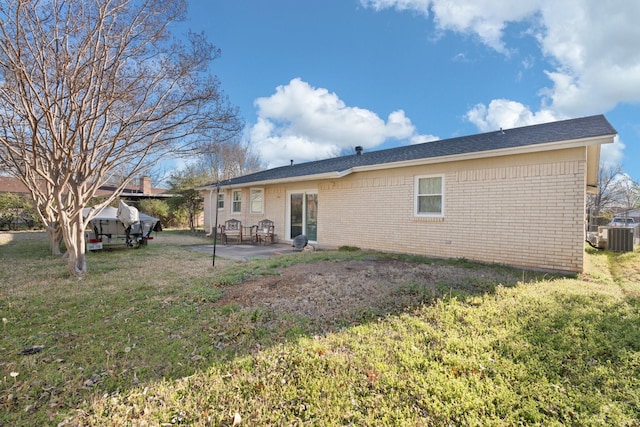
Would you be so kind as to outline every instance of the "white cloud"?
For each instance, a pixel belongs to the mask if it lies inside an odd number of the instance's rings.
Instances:
[[[504,99],[495,99],[490,102],[488,107],[483,104],[478,104],[467,112],[467,119],[483,132],[488,132],[502,128],[506,129],[555,121],[563,118],[555,114],[550,110],[543,109],[536,113],[532,112],[529,107],[521,103],[515,101]]]
[[[625,145],[620,138],[616,136],[612,144],[606,144],[601,146],[601,153],[600,164],[606,167],[612,167],[621,164],[623,156]]]
[[[410,144],[413,145],[422,143],[435,141],[440,139],[439,137],[432,135],[426,135],[422,134],[424,135],[416,135],[411,137],[410,140]]]
[[[554,69],[545,70],[551,86],[540,89],[540,107],[532,109],[515,101],[496,99],[485,105],[477,105],[467,113],[467,118],[482,130],[538,123],[559,118],[574,117],[610,111],[620,103],[635,103],[640,101],[640,49],[636,48],[640,36],[640,1],[590,0],[469,0],[361,0],[362,4],[375,9],[392,8],[417,11],[427,16],[433,15],[433,19],[439,29],[475,35],[486,45],[499,52],[509,54],[510,50],[504,39],[504,30],[511,23],[522,23],[530,25],[526,33],[536,38],[540,48],[540,54],[548,59]],[[613,144],[602,146],[603,161],[620,161],[625,146],[620,140]]]
[[[496,0],[465,0],[452,2],[444,0],[432,0],[431,9],[437,26],[441,29],[477,35],[483,43],[502,53],[507,53],[508,49],[502,39],[504,29],[509,21],[520,21],[529,17],[535,12],[535,6],[528,1]]]
[[[257,123],[250,129],[249,136],[252,148],[260,157],[263,163],[268,167],[281,166],[291,160],[298,162],[311,161],[339,155],[344,150],[352,150],[357,145],[367,148],[374,148],[391,139],[408,141],[418,138],[425,140],[434,137],[417,135],[415,127],[402,110],[393,111],[385,121],[373,112],[362,108],[348,106],[335,94],[323,88],[315,88],[297,77],[286,85],[277,87],[275,93],[268,97],[258,98],[255,102],[258,115]]]
[[[378,10],[389,8],[394,8],[398,10],[413,10],[429,16],[429,10],[433,14],[435,23],[440,30],[448,30],[468,34],[475,35],[485,44],[500,52],[507,53],[502,37],[505,28],[508,22],[519,21],[533,15],[536,10],[536,2],[526,1],[498,0],[459,0],[455,1],[445,0],[361,0],[362,5]]]
[[[548,109],[543,109],[535,113],[531,111],[529,107],[514,101],[503,99],[497,99],[490,102],[488,107],[482,104],[478,104],[467,113],[467,119],[483,132],[490,132],[501,128],[506,129],[543,123],[559,120],[568,118],[560,116]],[[613,166],[621,163],[624,156],[624,151],[625,145],[617,135],[612,144],[605,144],[601,146],[601,164],[605,166]]]
[[[529,23],[528,33],[537,39],[542,54],[555,64],[555,68],[546,71],[552,86],[541,91],[544,97],[542,104],[564,116],[576,116],[608,111],[621,102],[636,102],[640,100],[640,51],[637,47],[637,42],[640,38],[640,1],[622,2],[611,0],[522,0],[515,2],[511,0],[428,0],[361,0],[362,5],[376,9],[391,8],[417,11],[428,16],[430,11],[439,29],[477,36],[484,44],[497,51],[508,54],[509,48],[503,38],[505,28],[511,23]]]
[[[412,10],[419,11],[427,15],[430,6],[431,0],[361,0],[361,2],[364,6],[372,8],[376,10],[381,10],[387,8],[394,8],[398,10]]]
[[[637,23],[640,18],[640,2],[625,2],[623,6],[620,2],[597,0],[573,0],[569,3],[552,1],[542,2],[541,15],[544,31],[537,34],[543,53],[558,63],[557,68],[547,73],[553,85],[544,92],[549,98],[551,107],[565,114],[573,116],[608,111],[621,102],[635,102],[640,100],[640,52],[637,48],[637,42],[640,38],[640,27]]]

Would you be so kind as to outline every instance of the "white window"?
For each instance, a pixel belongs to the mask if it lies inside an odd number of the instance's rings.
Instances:
[[[223,210],[224,208],[224,193],[219,193],[221,194],[218,194],[217,206],[218,210]]]
[[[444,216],[444,176],[417,176],[415,179],[415,206],[414,210],[416,216],[431,217],[440,217]]]
[[[264,189],[252,188],[250,191],[250,213],[255,214],[260,214],[264,212]]]
[[[241,190],[234,190],[232,193],[232,212],[235,213],[240,213],[241,211],[241,204],[242,194]]]

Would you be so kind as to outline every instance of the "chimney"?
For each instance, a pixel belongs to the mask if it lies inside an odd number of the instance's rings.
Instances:
[[[362,153],[363,147],[361,146],[357,146],[355,147],[356,155],[361,155]]]
[[[151,194],[151,177],[147,176],[144,176],[140,178],[139,191],[144,194]]]

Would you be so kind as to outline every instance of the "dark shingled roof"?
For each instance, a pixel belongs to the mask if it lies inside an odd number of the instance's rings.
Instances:
[[[485,133],[442,140],[382,150],[344,156],[274,168],[220,182],[221,186],[231,186],[251,183],[316,175],[334,172],[339,173],[355,167],[379,165],[390,163],[473,153],[538,145],[548,143],[616,135],[617,132],[603,115],[592,116]]]

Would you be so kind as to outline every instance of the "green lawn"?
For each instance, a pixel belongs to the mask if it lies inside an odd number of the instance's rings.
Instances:
[[[0,244],[0,314],[3,334],[0,344],[0,426],[68,425],[129,426],[193,425],[198,426],[238,425],[505,426],[521,425],[640,426],[640,251],[623,255],[587,250],[588,272],[576,277],[543,276],[512,270],[515,276],[538,278],[511,286],[483,285],[482,290],[451,291],[455,284],[443,284],[440,294],[422,299],[415,283],[416,303],[384,314],[363,312],[361,318],[321,334],[306,318],[280,314],[266,307],[241,308],[236,305],[218,305],[222,289],[254,275],[277,274],[279,269],[296,262],[338,261],[365,256],[359,251],[324,251],[242,263],[221,260],[211,269],[209,255],[185,250],[182,246],[205,241],[195,236],[165,231],[146,248],[88,254],[89,275],[80,280],[66,276],[66,265],[48,255],[48,243],[41,238],[15,240]],[[20,350],[39,344],[45,347],[33,355],[18,355]],[[502,268],[455,260],[466,268]],[[413,257],[412,262],[434,262]]]

